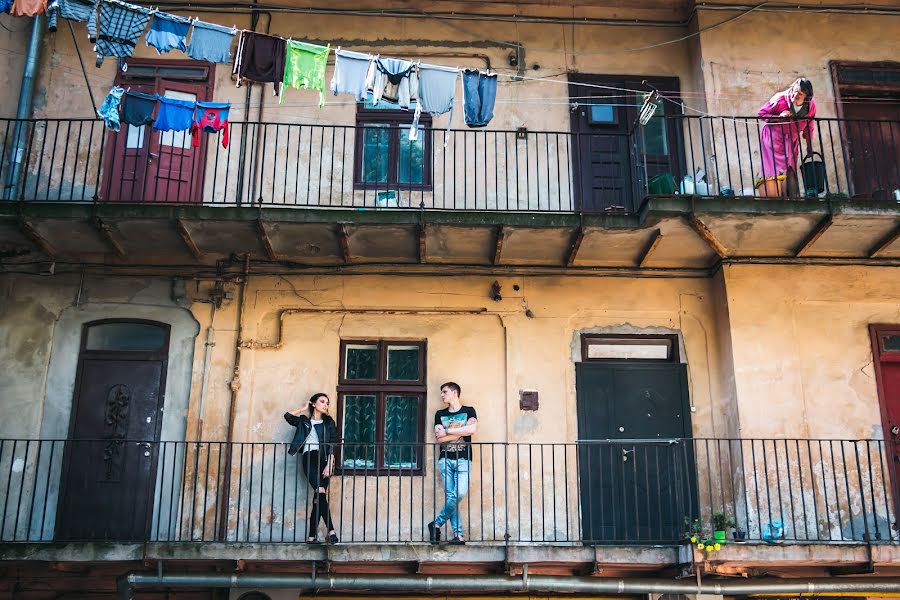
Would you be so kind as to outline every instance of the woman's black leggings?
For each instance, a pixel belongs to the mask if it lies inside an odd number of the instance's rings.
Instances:
[[[328,532],[334,531],[334,527],[328,505],[326,493],[319,492],[320,487],[326,490],[329,482],[329,477],[323,477],[322,472],[327,464],[327,455],[322,454],[318,451],[309,451],[302,455],[303,468],[314,493],[312,506],[310,512],[308,535],[312,537],[316,536],[318,522],[320,518],[324,521]]]

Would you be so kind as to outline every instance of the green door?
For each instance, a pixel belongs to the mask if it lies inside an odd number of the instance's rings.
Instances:
[[[687,384],[686,365],[676,363],[621,362],[576,363],[579,448],[579,474],[583,540],[587,543],[669,543],[678,541],[682,537],[684,517],[695,515],[697,502],[696,483]]]

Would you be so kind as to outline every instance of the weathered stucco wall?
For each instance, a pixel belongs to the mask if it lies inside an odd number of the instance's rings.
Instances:
[[[741,432],[741,436],[772,437],[879,439],[883,437],[868,325],[874,323],[895,323],[900,321],[900,274],[891,269],[855,267],[811,267],[735,266],[724,266],[727,291]]]
[[[900,55],[900,18],[887,16],[816,13],[778,13],[757,11],[725,26],[707,31],[700,35],[704,68],[704,86],[707,92],[709,113],[725,115],[755,116],[760,106],[776,93],[783,90],[798,77],[805,76],[813,82],[819,117],[836,117],[835,92],[829,65],[829,61],[896,61]],[[737,12],[700,10],[698,24],[704,29],[734,16]]]
[[[71,407],[83,325],[91,321],[108,318],[129,318],[157,320],[171,325],[169,369],[167,373],[166,406],[174,409],[164,414],[163,432],[178,439],[183,436],[189,395],[189,378],[197,326],[189,312],[171,301],[171,280],[152,278],[87,278],[81,288],[78,276],[58,276],[46,277],[3,275],[4,302],[0,306],[0,332],[4,336],[0,348],[0,362],[4,367],[0,375],[0,438],[65,438],[68,434]]]

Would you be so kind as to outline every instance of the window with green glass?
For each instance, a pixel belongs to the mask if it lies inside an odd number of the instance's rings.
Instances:
[[[355,340],[342,340],[341,345],[340,375],[338,390],[341,435],[343,442],[340,464],[343,471],[385,474],[420,474],[422,470],[424,431],[425,383],[425,341]]]
[[[400,189],[431,189],[431,174],[432,133],[430,114],[421,114],[416,139],[410,140],[410,131],[415,110],[415,102],[408,111],[388,102],[371,103],[371,97],[358,105],[356,124],[356,149],[354,171],[354,185],[358,188],[379,190]]]

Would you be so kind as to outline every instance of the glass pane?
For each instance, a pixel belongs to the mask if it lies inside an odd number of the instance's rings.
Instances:
[[[419,346],[389,346],[387,352],[387,379],[397,381],[419,381]]]
[[[384,99],[379,100],[379,102],[375,103],[373,101],[373,96],[371,91],[366,93],[368,94],[364,103],[364,108],[369,109],[379,109],[398,110],[398,104]],[[410,101],[408,112],[412,113],[416,111],[417,101]]]
[[[192,147],[192,140],[189,130],[185,131],[168,131],[160,133],[160,145],[172,146],[173,147],[187,149]],[[190,101],[196,101],[196,94],[170,90],[166,90],[163,95],[168,98]]]
[[[137,148],[142,148],[144,144],[145,126],[134,126],[126,124],[126,148],[132,149]]]
[[[416,452],[419,417],[419,402],[416,396],[396,396],[392,395],[386,397],[385,430],[385,466],[405,469],[416,468],[418,464]]]
[[[400,136],[399,171],[398,182],[402,184],[420,184],[424,183],[424,159],[425,157],[424,146],[425,135],[423,127],[418,127],[419,134],[416,141],[409,141],[409,134],[411,126],[402,126],[399,132]]]
[[[166,328],[155,325],[143,323],[108,323],[95,325],[89,328],[86,345],[86,350],[119,351],[154,351],[164,349],[166,342]]]
[[[662,341],[658,344],[639,344],[591,343],[588,347],[588,359],[632,359],[655,360],[664,360],[669,358],[669,347],[667,342]]]
[[[883,346],[885,351],[900,351],[900,335],[887,335],[883,337]]]
[[[349,380],[375,380],[377,372],[377,345],[355,345],[349,344],[346,346],[345,367],[345,378]]]
[[[363,127],[363,145],[361,162],[362,168],[362,182],[369,183],[386,183],[388,179],[389,141],[389,124],[373,124]]]
[[[207,69],[203,68],[169,67],[158,67],[158,74],[162,76],[166,76],[170,79],[176,78],[181,79],[188,79],[205,81],[207,77]]]
[[[664,106],[661,100],[656,102],[657,106],[655,114],[644,128],[644,139],[647,154],[660,156],[669,154],[668,142],[666,132],[666,121],[664,118]]]
[[[616,123],[615,114],[615,106],[604,104],[594,104],[590,106],[589,121],[592,124],[612,124]]]
[[[372,395],[345,395],[343,406],[343,421],[342,430],[344,441],[342,460],[343,466],[349,468],[375,468],[376,398]]]

